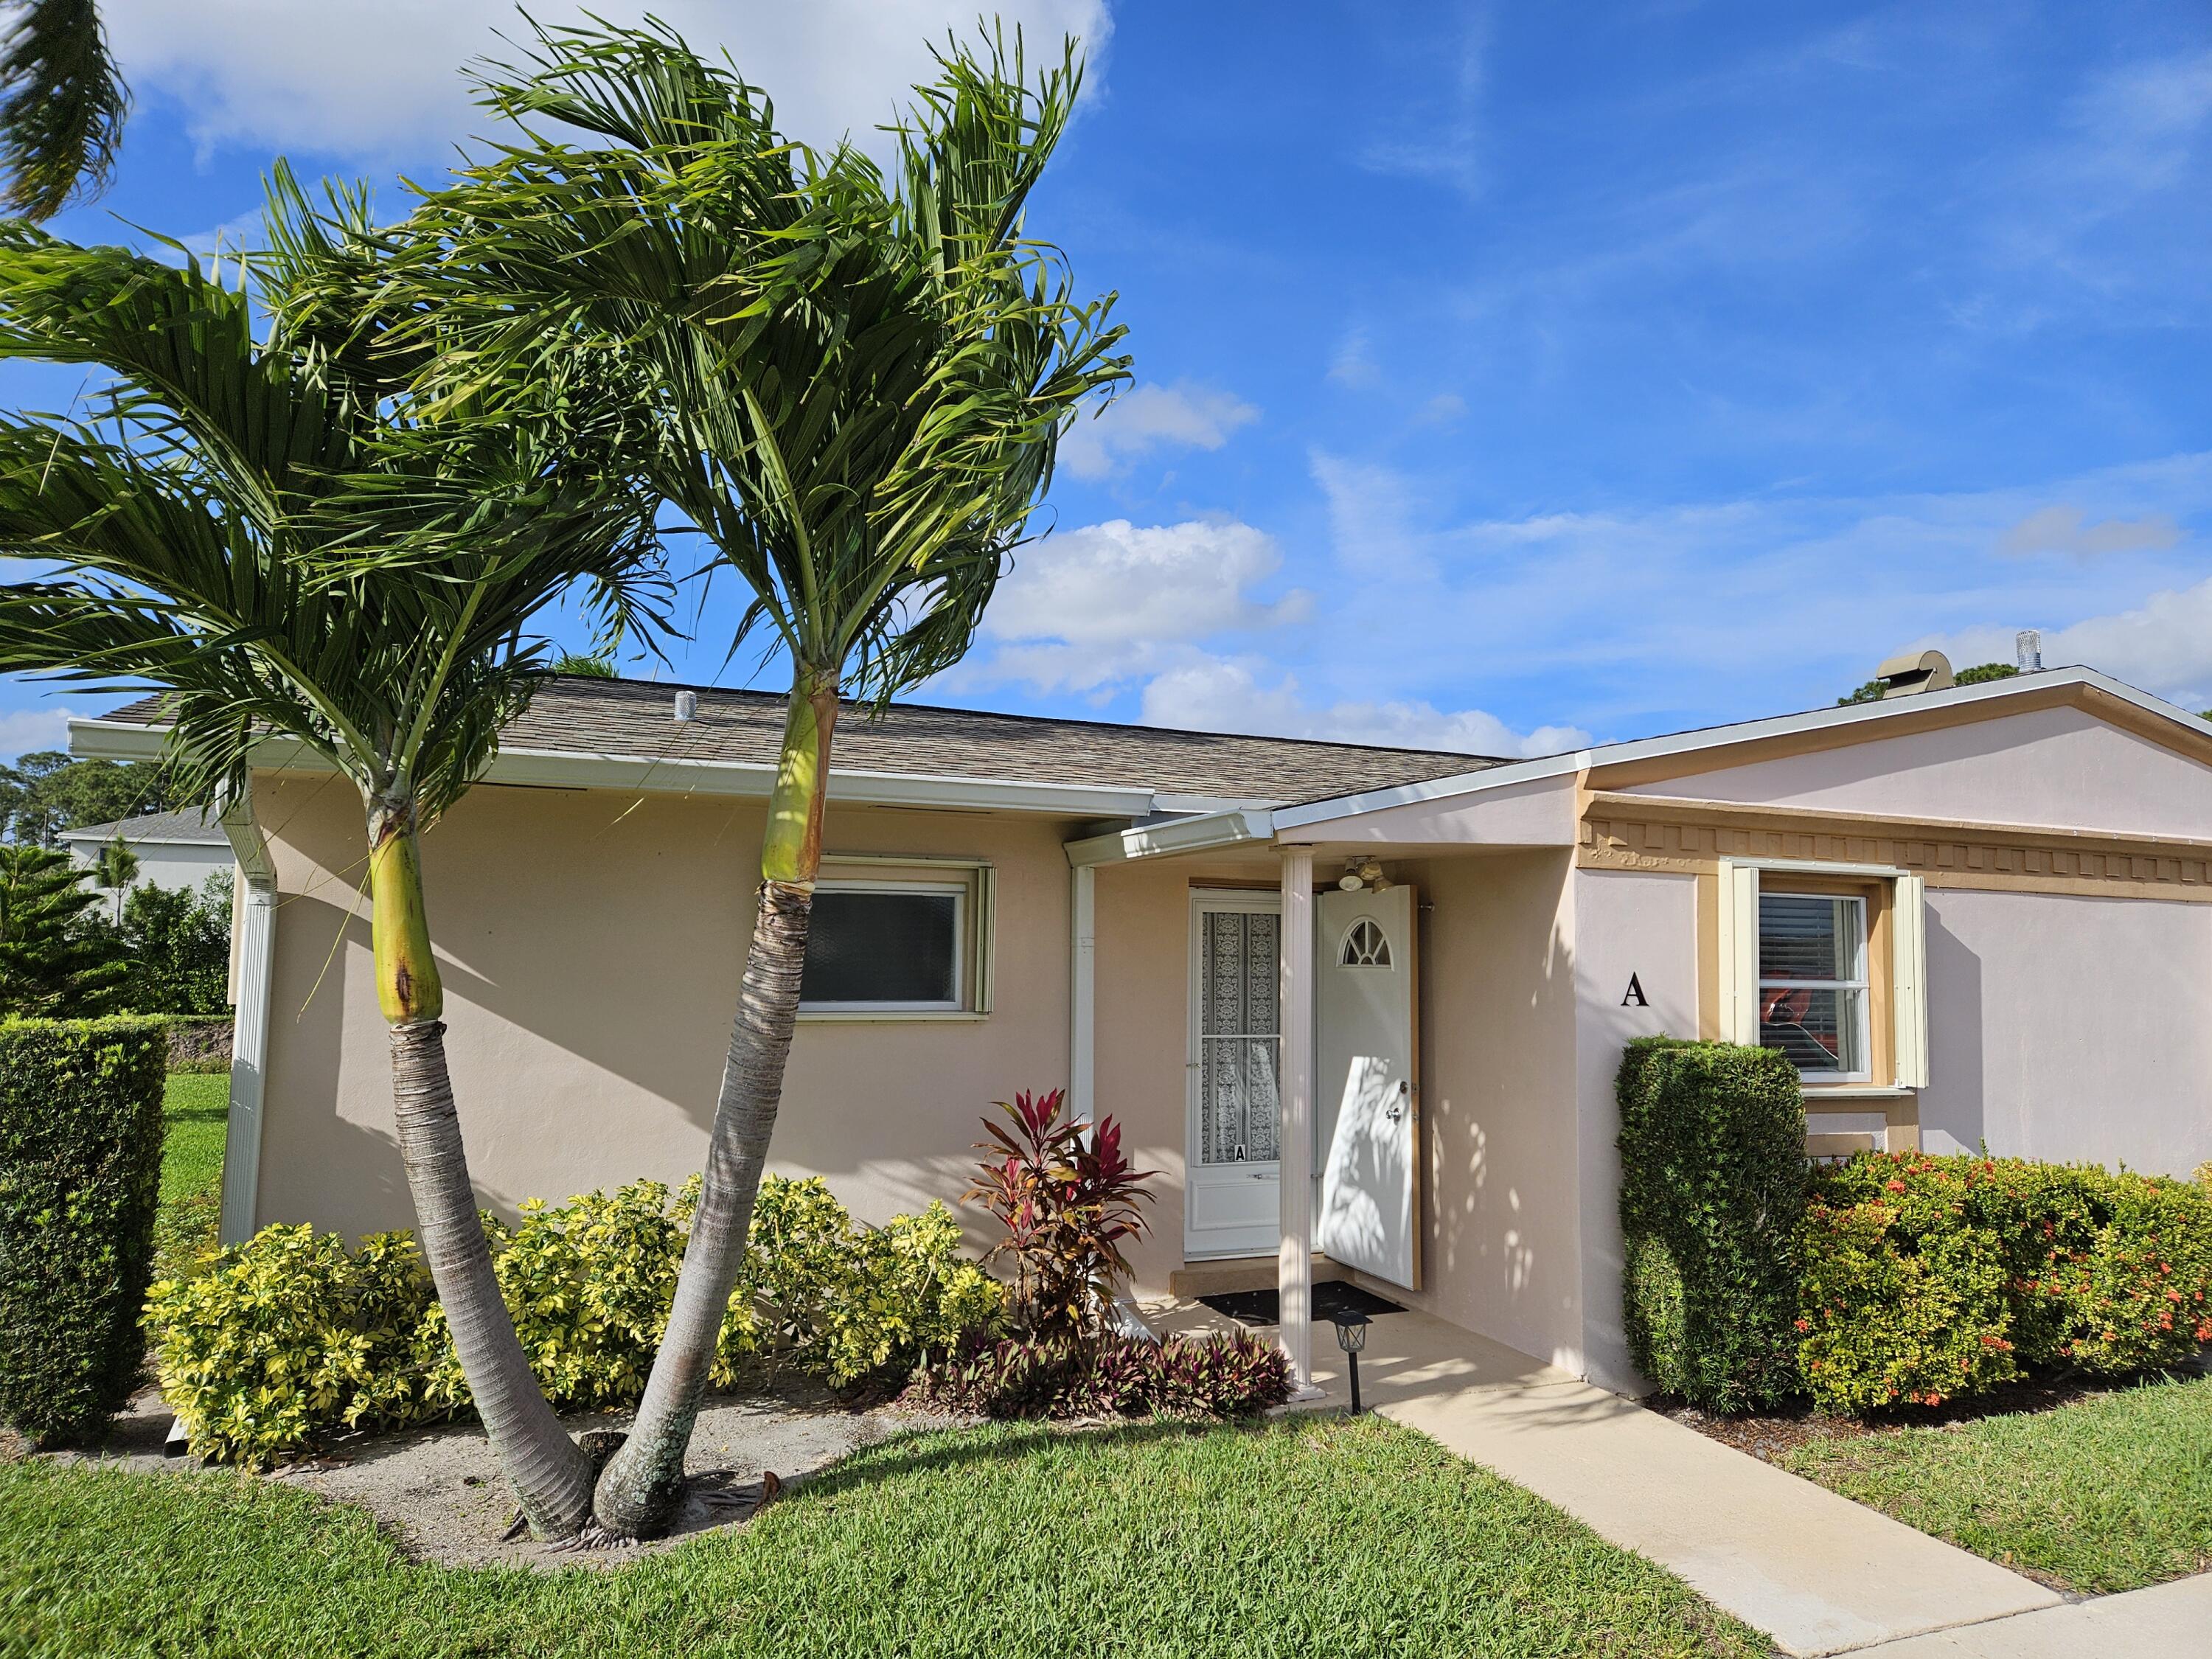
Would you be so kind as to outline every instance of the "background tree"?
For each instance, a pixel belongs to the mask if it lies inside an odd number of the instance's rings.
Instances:
[[[12,20],[0,40],[0,167],[8,174],[3,200],[7,212],[43,222],[85,194],[98,194],[109,180],[129,106],[128,94],[109,52],[94,0],[15,0]]]
[[[185,803],[173,801],[156,763],[71,759],[65,752],[47,750],[23,754],[12,767],[0,768],[0,826],[9,839],[50,846],[58,844],[62,831],[84,825],[104,823]]]
[[[223,872],[210,876],[198,891],[143,885],[131,891],[123,905],[119,922],[120,951],[128,968],[120,1002],[136,1012],[219,1015],[228,1009],[232,894],[232,878]]]
[[[551,664],[551,672],[562,675],[603,678],[617,678],[617,671],[611,658],[607,655],[563,652]]]
[[[254,259],[269,334],[254,339],[255,305],[186,259],[179,267],[114,248],[79,248],[21,228],[0,241],[0,354],[106,367],[118,385],[90,420],[55,424],[0,414],[0,552],[60,562],[59,578],[0,586],[0,671],[50,670],[68,679],[163,687],[170,770],[186,799],[248,789],[254,747],[266,735],[292,738],[357,787],[364,808],[376,986],[391,1030],[397,1136],[428,1261],[478,1412],[526,1516],[540,1536],[572,1534],[589,1519],[592,1467],[552,1414],[522,1352],[491,1268],[446,1065],[441,985],[425,907],[419,838],[489,764],[500,732],[546,677],[550,651],[532,622],[585,585],[611,636],[652,622],[651,501],[624,486],[623,424],[634,404],[597,380],[541,381],[488,420],[465,398],[430,411],[406,389],[439,343],[419,331],[402,346],[380,272],[391,252],[360,195],[333,194],[326,211],[312,209],[281,168],[270,193],[270,249]]]
[[[137,878],[141,863],[129,845],[119,836],[102,844],[92,869],[93,884],[112,894],[115,922],[119,929],[122,923],[125,892]]]
[[[472,329],[481,374],[619,349],[649,372],[663,441],[646,464],[653,488],[750,590],[734,651],[763,635],[788,664],[793,683],[761,859],[757,912],[696,1211],[665,1334],[629,1437],[599,1479],[594,1512],[617,1535],[659,1531],[673,1504],[778,1109],[805,952],[834,730],[846,696],[877,705],[958,660],[1050,477],[1058,435],[1084,399],[1127,376],[1104,301],[1079,302],[1059,252],[1025,235],[1023,210],[1064,129],[1081,81],[1074,46],[1030,82],[1018,39],[948,49],[899,128],[890,179],[854,148],[818,155],[778,135],[766,97],[659,28],[544,31],[522,72],[490,71],[483,101],[524,126],[525,137],[424,203],[421,216],[447,261],[431,273],[445,326]],[[536,128],[553,124],[584,137],[582,147]],[[470,383],[471,368],[441,360],[440,369]]]
[[[115,1005],[127,968],[110,932],[85,925],[98,897],[82,880],[82,873],[66,854],[32,844],[0,845],[0,1016],[80,1018],[106,1012]]]
[[[1990,661],[1955,672],[1954,684],[1965,685],[2016,677],[2020,671],[2014,665]],[[1882,700],[1884,682],[1875,678],[1863,684],[1848,695],[1837,700],[1838,707]]]

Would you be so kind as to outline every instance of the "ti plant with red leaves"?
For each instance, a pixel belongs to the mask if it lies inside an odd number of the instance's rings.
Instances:
[[[1087,1127],[1066,1114],[1065,1091],[1055,1090],[1038,1097],[1021,1091],[1012,1103],[994,1103],[1009,1122],[983,1119],[989,1139],[975,1146],[988,1155],[964,1200],[982,1204],[1006,1225],[1006,1236],[990,1257],[1011,1256],[1016,1271],[1012,1312],[1035,1334],[1095,1334],[1131,1269],[1122,1246],[1145,1235],[1148,1223],[1139,1205],[1153,1198],[1143,1187],[1157,1172],[1138,1170],[1122,1151],[1121,1127],[1109,1117]]]

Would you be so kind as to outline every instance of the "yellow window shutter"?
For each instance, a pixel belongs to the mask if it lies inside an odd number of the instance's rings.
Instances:
[[[1895,881],[1892,933],[1893,943],[1893,998],[1898,1085],[1909,1087],[1925,1087],[1929,1078],[1924,921],[1924,880],[1918,876],[1901,875]]]
[[[1722,860],[1718,866],[1717,942],[1719,1037],[1722,1041],[1755,1046],[1758,1042],[1759,872],[1756,865]]]

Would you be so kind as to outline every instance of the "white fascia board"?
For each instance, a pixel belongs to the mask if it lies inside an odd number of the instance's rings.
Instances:
[[[1144,817],[1165,808],[1150,789],[844,769],[833,765],[828,790],[830,799],[858,805],[988,810],[1088,818]],[[659,793],[726,795],[764,799],[772,792],[775,768],[769,763],[626,756],[532,749],[501,750],[484,777],[486,782],[545,787],[623,789]],[[70,722],[70,751],[82,758],[153,761],[161,756],[164,728],[78,718]],[[256,747],[256,769],[326,770],[326,763],[295,739],[271,737]],[[1209,797],[1167,797],[1190,808],[1218,809],[1237,804]]]
[[[1271,814],[1265,811],[1238,809],[1138,827],[1066,843],[1066,852],[1071,865],[1079,868],[1214,850],[1248,843],[1273,842],[1274,830]]]
[[[219,847],[225,844],[224,837],[219,834],[197,837],[163,836],[151,837],[133,835],[119,830],[104,836],[88,836],[74,831],[63,831],[59,838],[66,842],[104,845],[112,840],[121,839],[132,847]]]
[[[2176,721],[2202,735],[2207,722],[2198,716],[2092,669],[2075,666],[1880,701],[1784,715],[1572,751],[1418,783],[1278,809],[1273,816],[1279,834],[1305,825],[1407,805],[1482,793],[1517,784],[1609,765],[1686,754],[1783,736],[1871,723],[1936,708],[1947,708],[2027,695],[2068,685],[2091,686],[2156,716]]]

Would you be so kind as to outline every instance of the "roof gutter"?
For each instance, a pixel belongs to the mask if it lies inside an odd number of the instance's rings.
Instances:
[[[1276,814],[1263,809],[1242,808],[1140,826],[1068,842],[1064,848],[1070,864],[1079,869],[1221,849],[1253,842],[1273,842]]]
[[[1222,798],[1159,793],[1146,788],[862,770],[833,767],[828,790],[830,799],[854,805],[1028,812],[1082,818],[1143,818],[1162,811],[1237,809],[1251,803]],[[510,748],[499,751],[483,781],[520,787],[632,790],[646,793],[766,799],[772,791],[776,769],[772,763],[690,758],[630,757],[583,751]],[[162,756],[166,728],[77,717],[69,723],[70,752],[81,757],[125,761],[156,761]],[[295,738],[270,737],[255,746],[252,764],[260,770],[327,771],[327,763]]]

